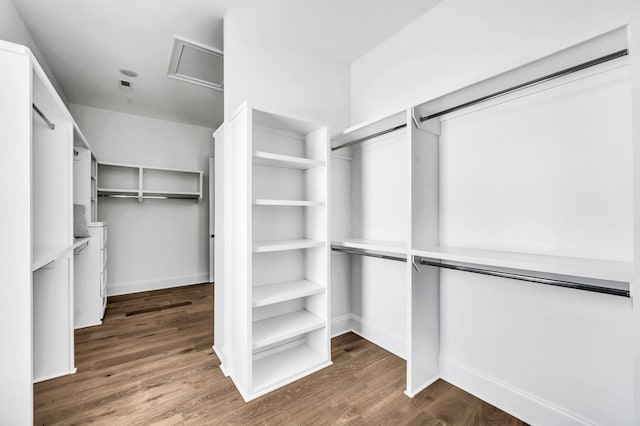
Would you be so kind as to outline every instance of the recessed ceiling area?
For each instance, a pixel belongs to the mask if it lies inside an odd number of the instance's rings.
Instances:
[[[268,25],[269,35],[282,44],[291,43],[347,63],[353,62],[442,0],[326,0],[318,2],[303,2],[298,0],[141,0],[133,2],[126,0],[95,1],[79,0],[11,0],[20,14],[69,102],[89,106],[177,122],[215,128],[223,121],[223,91],[196,82],[223,85],[221,56],[211,55],[203,58],[197,48],[182,49],[183,62],[172,70],[177,78],[168,78],[175,36],[223,53],[223,17],[231,5],[240,4],[255,9],[256,26]],[[121,79],[130,82],[130,91],[122,90]],[[137,77],[122,75],[126,71],[132,71]]]

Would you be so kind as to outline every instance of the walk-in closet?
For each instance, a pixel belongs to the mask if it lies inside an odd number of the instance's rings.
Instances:
[[[253,424],[640,425],[640,313],[636,275],[640,258],[640,4],[632,0],[514,2],[507,0],[363,0],[310,3],[287,0],[170,0],[108,3],[32,0],[0,0],[0,176],[0,274],[1,278],[0,425],[61,424]]]

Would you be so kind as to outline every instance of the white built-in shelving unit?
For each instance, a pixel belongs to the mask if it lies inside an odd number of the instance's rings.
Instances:
[[[4,77],[0,86],[0,113],[3,118],[3,142],[0,149],[0,192],[6,203],[1,224],[0,266],[3,276],[0,310],[4,326],[0,328],[0,339],[4,342],[0,357],[0,375],[5,386],[0,386],[0,418],[8,424],[31,424],[33,417],[33,382],[39,381],[75,372],[73,321],[73,214],[73,119],[42,69],[27,47],[0,41],[0,65]]]
[[[413,396],[441,377],[480,395],[491,395],[489,402],[509,408],[522,396],[501,394],[493,381],[450,359],[489,350],[492,337],[509,346],[509,354],[495,353],[483,368],[504,372],[507,363],[521,370],[537,362],[537,369],[554,371],[557,390],[539,389],[561,402],[566,394],[585,393],[570,379],[578,374],[611,374],[610,366],[601,365],[609,349],[590,345],[595,336],[603,341],[630,327],[630,284],[634,278],[632,255],[633,210],[630,118],[629,61],[621,52],[626,46],[625,31],[618,31],[453,93],[388,116],[351,127],[332,138],[333,154],[340,159],[334,196],[345,203],[348,215],[335,218],[333,273],[333,291],[349,296],[350,315],[341,317],[338,332],[352,330],[407,360],[407,395]],[[628,405],[614,397],[594,411],[610,418],[629,419]],[[614,366],[616,378],[606,383],[588,379],[589,385],[609,386],[609,395],[616,391],[615,383],[629,389],[628,366]],[[544,354],[557,351],[563,335],[576,340],[562,349],[575,352],[571,363]],[[563,70],[568,70],[544,81],[495,97],[488,95]],[[540,403],[531,419],[535,423],[548,414]],[[526,296],[541,301],[534,308],[523,302]],[[611,339],[621,347],[630,347],[629,339]],[[513,306],[524,306],[525,313],[513,313]],[[588,315],[572,319],[588,308]],[[555,419],[568,419],[572,414],[563,414]],[[475,313],[467,318],[465,308]]]
[[[225,184],[224,199],[225,283],[234,283],[224,289],[224,327],[217,328],[216,349],[221,358],[223,370],[230,375],[245,400],[251,400],[330,364],[329,285],[328,151],[329,147],[328,130],[326,126],[266,112],[243,105],[225,126]]]
[[[104,197],[127,198],[135,198],[141,201],[145,199],[183,199],[202,200],[203,171],[197,170],[189,170],[105,162],[99,162],[97,166],[99,175],[97,191],[97,196]]]

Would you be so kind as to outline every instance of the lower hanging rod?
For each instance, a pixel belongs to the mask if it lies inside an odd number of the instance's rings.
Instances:
[[[51,130],[55,130],[55,124],[51,122],[41,110],[34,104],[31,105],[34,110],[42,119]]]
[[[408,260],[402,257],[396,256],[386,255],[368,252],[357,249],[351,249],[339,247],[332,246],[332,250],[345,253],[365,256],[390,260],[404,262]]]
[[[457,265],[441,263],[434,261],[423,259],[418,262],[422,265],[473,273],[497,277],[548,285],[600,293],[618,296],[630,297],[629,290],[599,286],[590,284],[579,283],[557,279],[537,277],[513,273]]]

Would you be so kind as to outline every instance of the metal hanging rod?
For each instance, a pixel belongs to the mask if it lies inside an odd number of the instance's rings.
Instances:
[[[345,253],[365,256],[378,258],[395,261],[406,262],[406,258],[395,256],[372,253],[356,249],[345,248],[332,246],[332,250]]]
[[[493,99],[536,85],[559,78],[566,75],[615,59],[628,55],[628,50],[624,49],[562,70],[514,86],[479,98],[444,110],[436,113],[425,116],[420,118],[420,122],[422,122],[445,115],[458,110],[462,109]]]
[[[364,141],[396,131],[406,127],[408,125],[405,123],[389,129],[384,130],[374,134],[352,141],[330,148],[333,151],[364,142]]]
[[[32,104],[32,106],[35,111],[42,119],[52,131],[53,130],[55,129],[55,124],[50,121],[38,107],[34,104]]]
[[[418,262],[422,265],[473,273],[535,283],[562,287],[594,292],[613,295],[626,297],[630,297],[630,291],[626,290],[581,283],[549,278],[536,277],[525,275],[493,270],[442,263],[424,259],[422,259]]]
[[[450,108],[419,118],[419,122],[423,122],[465,108],[493,99],[542,83],[594,66],[615,59],[628,55],[628,49],[624,49],[619,51],[579,64],[521,84],[514,86]],[[361,138],[331,148],[332,151],[361,143],[367,140],[405,128],[408,125],[405,123]]]
[[[99,192],[98,196],[108,198],[118,198],[129,199],[127,198],[136,199],[169,199],[192,200],[199,200],[198,196],[193,195],[146,195],[138,196],[140,195],[118,194],[100,194]]]

